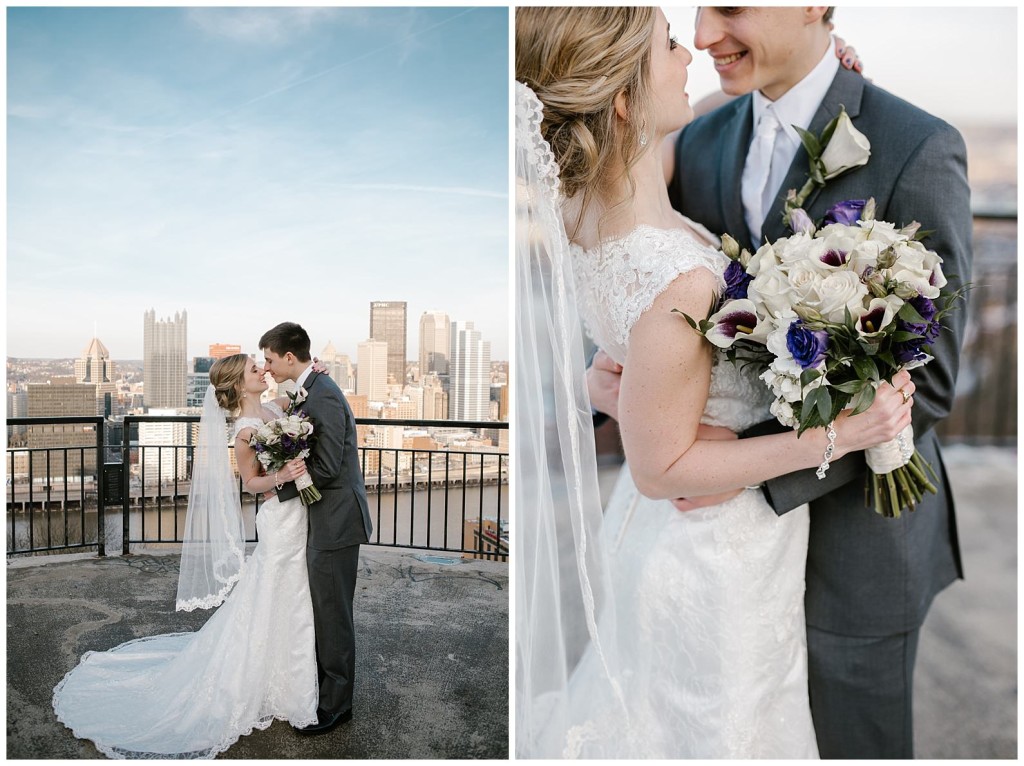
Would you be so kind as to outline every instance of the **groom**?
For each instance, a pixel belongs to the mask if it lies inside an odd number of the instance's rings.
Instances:
[[[352,718],[353,685],[355,668],[355,638],[353,607],[360,544],[368,542],[372,529],[364,483],[357,450],[355,420],[346,399],[333,380],[312,370],[309,336],[297,323],[284,322],[265,332],[258,344],[265,357],[265,370],[279,383],[289,379],[308,394],[300,408],[314,423],[315,442],[305,463],[322,499],[308,506],[307,564],[313,609],[319,682],[318,722],[296,731],[302,734],[320,734]],[[292,481],[277,492],[282,501],[299,496]]]
[[[843,106],[872,146],[868,164],[834,179],[812,193],[803,206],[813,220],[820,220],[831,205],[843,200],[875,198],[877,219],[901,225],[916,220],[933,232],[925,242],[943,258],[951,290],[970,277],[972,226],[964,144],[957,130],[838,66],[829,36],[829,7],[702,7],[698,12],[694,46],[711,54],[725,93],[740,97],[685,127],[672,148],[670,195],[675,208],[718,233],[729,233],[753,253],[755,244],[789,235],[781,220],[786,191],[804,186],[809,162],[792,123],[818,134]],[[913,420],[916,445],[941,478],[937,495],[927,495],[916,511],[888,520],[864,505],[864,453],[855,453],[833,463],[824,481],[809,469],[766,482],[762,490],[779,515],[810,501],[811,519],[806,581],[810,700],[821,758],[912,758],[911,682],[920,627],[934,595],[962,574],[952,498],[933,428],[951,410],[966,310],[947,315],[930,364],[912,373],[916,387]],[[616,412],[617,379],[602,356],[588,374],[592,402],[599,411]],[[691,508],[723,501],[718,495],[714,499],[687,498],[676,505]],[[740,436],[782,430],[773,420]]]

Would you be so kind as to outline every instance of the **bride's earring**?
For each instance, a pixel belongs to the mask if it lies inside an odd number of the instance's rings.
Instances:
[[[641,129],[639,137],[639,144],[641,148],[646,147],[648,143],[648,137],[645,130]]]

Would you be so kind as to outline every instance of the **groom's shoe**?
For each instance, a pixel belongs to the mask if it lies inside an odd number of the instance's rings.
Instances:
[[[301,735],[313,735],[325,733],[333,729],[341,724],[346,723],[352,719],[352,709],[343,712],[333,714],[318,709],[318,719],[317,723],[302,727],[293,727],[296,732]]]

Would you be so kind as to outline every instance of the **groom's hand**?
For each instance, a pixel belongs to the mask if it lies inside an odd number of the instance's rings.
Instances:
[[[622,366],[616,363],[604,351],[599,350],[594,357],[591,366],[586,373],[588,390],[592,407],[598,411],[606,414],[613,419],[618,420],[618,403],[621,380]]]
[[[739,488],[716,494],[685,498],[678,498],[672,501],[677,510],[684,512],[721,504],[735,497],[742,492],[744,488]],[[697,440],[723,440],[738,439],[737,434],[727,428],[700,424],[697,430]]]

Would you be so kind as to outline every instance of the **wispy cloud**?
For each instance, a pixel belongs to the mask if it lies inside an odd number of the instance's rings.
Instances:
[[[189,8],[186,12],[186,19],[206,34],[243,43],[281,46],[294,42],[312,32],[318,24],[327,23],[337,13],[337,9],[324,7],[307,8]],[[355,17],[350,17],[347,21],[356,21]]]

